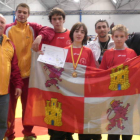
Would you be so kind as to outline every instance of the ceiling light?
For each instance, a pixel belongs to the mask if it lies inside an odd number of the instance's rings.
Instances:
[[[79,2],[81,0],[74,0],[74,2]]]
[[[112,1],[115,3],[117,3],[117,1],[115,0]]]

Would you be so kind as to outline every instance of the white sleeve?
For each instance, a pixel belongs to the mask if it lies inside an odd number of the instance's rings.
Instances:
[[[93,54],[95,57],[95,58],[97,62],[100,56],[101,52],[101,50],[99,44],[98,45],[97,41],[92,41],[86,46],[91,49]]]

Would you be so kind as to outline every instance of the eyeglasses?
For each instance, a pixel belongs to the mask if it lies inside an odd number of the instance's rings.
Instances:
[[[96,29],[102,29],[100,28],[106,29],[108,27],[104,25],[102,26],[97,26]]]

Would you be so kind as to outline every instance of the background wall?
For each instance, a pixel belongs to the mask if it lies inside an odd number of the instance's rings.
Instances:
[[[127,14],[123,15],[82,15],[82,23],[83,21],[86,25],[88,29],[88,35],[95,35],[95,28],[94,26],[96,21],[100,19],[106,19],[109,23],[109,25],[113,23],[113,21],[115,25],[119,24],[123,24],[124,25],[128,28],[129,32],[129,33],[136,32],[140,32],[140,15],[138,14]],[[40,16],[30,16],[27,21],[34,22],[41,24],[45,26],[49,26],[52,27],[48,19],[48,16],[44,16],[38,15]],[[80,19],[79,15],[67,15],[66,17],[66,21],[64,25],[64,27],[70,30],[73,24],[79,21]],[[13,22],[13,16],[5,16],[7,23],[9,23]]]
[[[118,24],[122,24],[124,25],[128,28],[128,32],[130,33],[135,32],[140,32],[140,15],[136,14],[138,15],[128,15],[124,14],[126,15],[84,15],[82,16],[82,20],[86,25],[88,28],[88,33],[89,31],[88,35],[89,34],[95,33],[93,35],[96,34],[95,31],[95,26],[94,26],[96,21],[100,19],[106,19],[108,22],[110,26],[114,21],[115,26],[116,25]]]

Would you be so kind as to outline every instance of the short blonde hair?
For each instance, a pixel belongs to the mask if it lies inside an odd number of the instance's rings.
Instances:
[[[128,33],[128,30],[124,25],[120,24],[117,25],[112,28],[112,35],[114,35],[115,31],[119,31],[124,32],[127,37]]]

